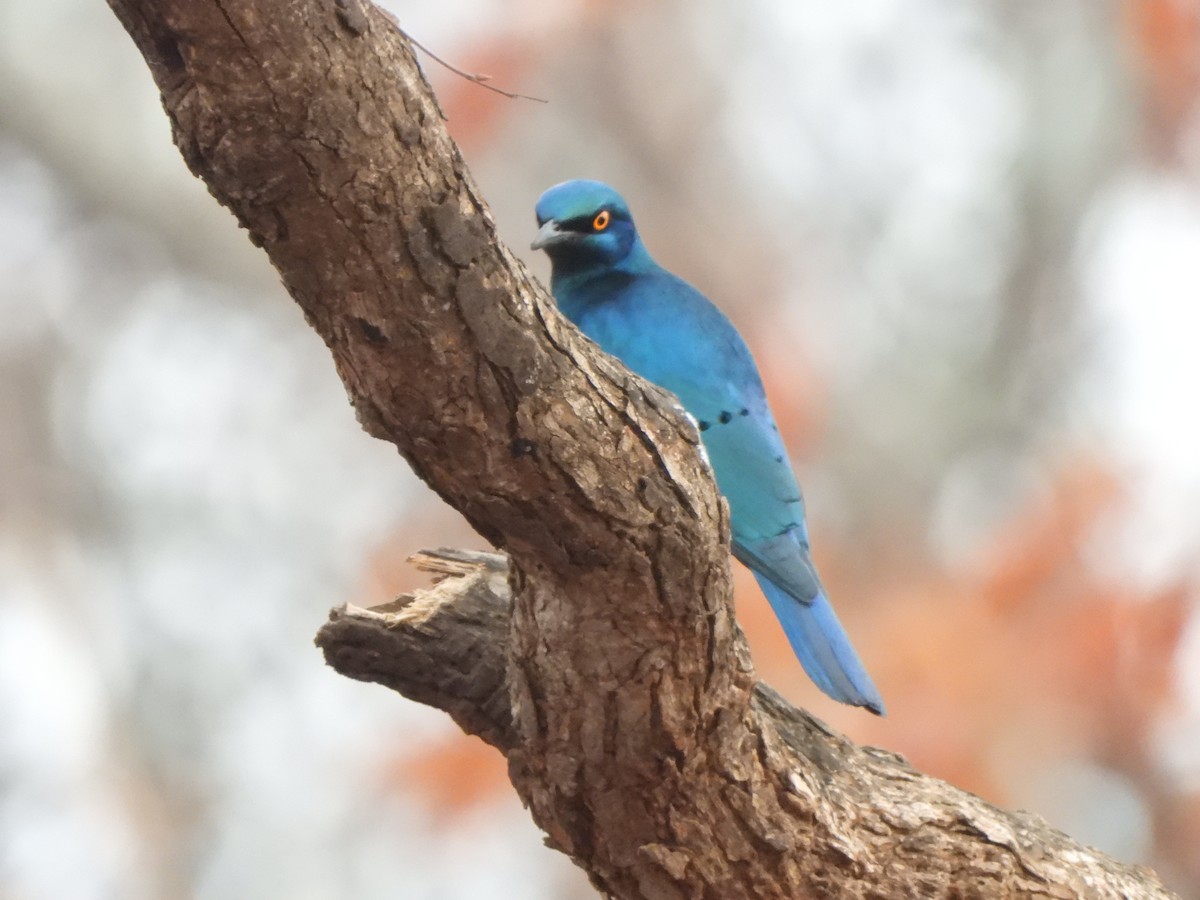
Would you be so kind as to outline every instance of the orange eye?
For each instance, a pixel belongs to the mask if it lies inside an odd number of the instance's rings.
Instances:
[[[594,231],[603,231],[609,226],[611,216],[608,210],[602,210],[597,214],[592,223]]]

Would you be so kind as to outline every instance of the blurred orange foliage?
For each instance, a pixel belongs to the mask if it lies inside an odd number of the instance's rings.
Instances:
[[[437,97],[447,117],[447,125],[452,135],[466,153],[485,148],[510,114],[512,103],[529,103],[537,101],[504,97],[482,85],[491,85],[510,92],[521,93],[532,63],[539,58],[518,39],[479,43],[467,53],[462,60],[446,60],[469,74],[486,77],[481,84],[446,70],[441,75],[430,71],[438,65],[427,61],[423,63],[438,85]]]
[[[1188,124],[1190,111],[1200,90],[1200,5],[1193,0],[1126,0],[1124,8],[1127,33],[1133,45],[1136,63],[1140,70],[1146,87],[1151,133],[1158,139],[1172,145],[1181,137],[1181,132]]]
[[[395,758],[385,776],[385,782],[406,794],[414,793],[422,799],[437,822],[446,824],[495,799],[508,789],[507,769],[504,757],[480,739],[462,734],[452,734],[441,740],[430,742],[418,752]]]

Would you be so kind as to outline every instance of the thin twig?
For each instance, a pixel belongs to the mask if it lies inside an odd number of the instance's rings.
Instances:
[[[440,57],[402,28],[395,16],[386,10],[380,10],[402,36],[436,62],[445,68],[461,77],[486,89],[511,99],[523,99],[541,103],[550,102],[545,99],[506,90],[488,83],[492,76],[481,73],[470,73],[453,65]]]

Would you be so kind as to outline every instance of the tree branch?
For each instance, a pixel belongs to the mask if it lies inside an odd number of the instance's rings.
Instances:
[[[692,428],[664,393],[640,381],[579,336],[502,244],[404,37],[373,6],[348,0],[108,0],[151,67],[184,160],[263,248],[331,353],[364,429],[396,445],[416,472],[510,558],[506,583],[494,567],[409,599],[392,611],[339,611],[320,638],[331,663],[441,708],[506,753],[514,786],[553,845],[572,856],[602,891],[621,898],[852,896],[1167,896],[1151,874],[1115,863],[1027,818],[1012,816],[912,770],[890,755],[857,748],[756,685],[746,648],[732,616],[727,518]]]
[[[859,748],[804,711],[792,707],[771,688],[759,682],[754,690],[753,709],[761,727],[760,750],[785,803],[811,821],[806,827],[842,836],[838,841],[817,840],[807,852],[789,835],[787,848],[810,854],[821,848],[834,856],[826,890],[836,896],[939,897],[1047,896],[1045,897],[1170,897],[1150,870],[1124,866],[1073,841],[1028,812],[1008,813],[971,794],[913,770],[902,757],[874,747]],[[510,595],[503,556],[445,549],[418,553],[411,562],[441,579],[435,586],[373,609],[345,607],[335,610],[316,638],[330,665],[347,677],[380,683],[408,697],[449,712],[462,728],[507,753],[518,739],[504,686],[504,653]],[[836,873],[839,866],[861,871],[871,858],[890,869],[857,879]],[[426,666],[444,673],[471,673],[467,676],[435,681]],[[815,892],[820,881],[808,881],[803,889]]]
[[[381,684],[415,701],[447,712],[465,732],[478,736],[504,753],[518,745],[507,686],[505,653],[511,597],[507,583],[507,561],[502,555],[443,550],[418,554],[410,560],[420,568],[446,578],[437,587],[370,609],[347,606],[332,611],[329,622],[319,630],[316,642],[324,651],[328,664],[342,674],[353,679]]]

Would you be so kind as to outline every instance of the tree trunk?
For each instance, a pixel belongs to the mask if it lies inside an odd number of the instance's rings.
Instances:
[[[319,639],[331,663],[350,676],[375,680],[447,711],[506,755],[513,785],[555,847],[572,856],[602,892],[618,898],[928,897],[1169,897],[1152,872],[1121,865],[1024,815],[1013,815],[914,770],[892,754],[854,746],[758,684],[732,612],[727,517],[693,430],[670,396],[640,380],[582,338],[503,245],[405,39],[387,16],[360,0],[108,0],[150,65],[184,160],[263,248],[331,353],[365,430],[396,445],[415,471],[507,556],[427,561],[460,574],[387,610],[335,612]]]

